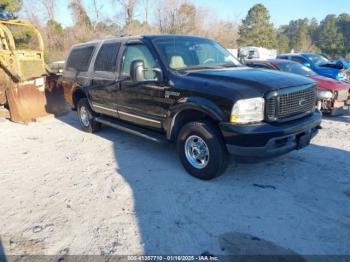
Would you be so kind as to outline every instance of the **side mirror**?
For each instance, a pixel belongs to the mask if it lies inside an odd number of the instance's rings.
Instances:
[[[163,80],[163,74],[162,70],[158,68],[146,69],[144,67],[144,61],[140,60],[136,60],[132,62],[130,68],[130,72],[131,80],[135,82],[153,81],[162,82]],[[156,78],[154,79],[146,79],[145,76],[145,72],[150,72],[148,71],[155,72],[156,74]]]
[[[130,72],[131,80],[135,82],[140,82],[145,81],[144,72],[144,62],[141,60],[136,60],[132,62],[130,68]]]
[[[310,68],[311,68],[311,64],[306,62],[305,64],[304,62],[304,66]]]

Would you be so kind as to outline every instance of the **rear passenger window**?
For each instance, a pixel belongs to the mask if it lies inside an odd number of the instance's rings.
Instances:
[[[95,66],[95,71],[99,71],[114,72],[116,71],[116,62],[120,45],[119,43],[107,43],[109,44],[104,44],[101,48],[96,59]]]
[[[306,60],[304,58],[296,56],[292,56],[291,60],[302,64],[306,63]]]
[[[72,69],[78,71],[88,71],[89,66],[92,55],[94,50],[94,46],[87,46],[89,47],[84,47],[73,49],[71,52],[67,62],[67,69]]]

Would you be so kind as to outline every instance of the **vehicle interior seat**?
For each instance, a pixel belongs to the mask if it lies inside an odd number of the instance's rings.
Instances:
[[[169,67],[170,65],[170,68],[174,69],[178,69],[186,67],[186,63],[185,65],[184,60],[182,57],[183,56],[175,55],[171,57]]]

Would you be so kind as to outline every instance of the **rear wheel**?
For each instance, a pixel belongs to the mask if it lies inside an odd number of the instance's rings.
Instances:
[[[94,117],[96,116],[96,113],[92,111],[87,99],[83,98],[79,100],[77,108],[77,112],[79,121],[82,129],[86,132],[93,133],[97,131],[101,126],[100,124],[94,121]]]
[[[210,180],[222,174],[226,170],[228,159],[228,155],[226,147],[222,138],[219,132],[215,126],[208,122],[192,122],[185,125],[180,132],[177,139],[177,150],[182,163],[187,172],[193,176],[203,180]]]

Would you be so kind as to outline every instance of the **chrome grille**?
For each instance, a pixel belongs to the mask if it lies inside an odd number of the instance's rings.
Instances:
[[[316,100],[316,85],[309,85],[293,88],[289,88],[276,91],[269,94],[266,99],[266,117],[268,121],[276,121],[281,122],[290,120],[298,118],[306,115],[311,113],[315,110]]]

